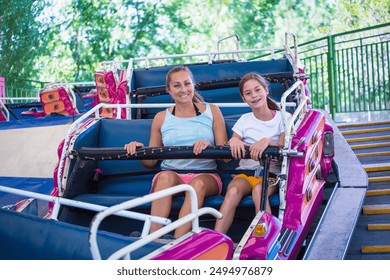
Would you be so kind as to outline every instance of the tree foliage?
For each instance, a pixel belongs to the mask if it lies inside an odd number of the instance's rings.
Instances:
[[[35,64],[37,58],[46,50],[46,35],[47,29],[37,19],[43,9],[48,4],[44,1],[24,0],[14,1],[0,0],[0,36],[1,40],[0,51],[0,76],[6,77],[8,83],[18,83],[25,86],[29,84],[25,79],[37,79],[39,74]]]

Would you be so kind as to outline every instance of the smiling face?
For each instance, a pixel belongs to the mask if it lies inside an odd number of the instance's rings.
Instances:
[[[245,102],[252,108],[261,108],[265,106],[267,106],[267,102],[268,88],[264,88],[264,87],[258,80],[254,79],[249,79],[243,84],[242,89],[242,94],[241,94],[244,101]]]
[[[169,79],[167,86],[167,90],[175,101],[175,102],[179,102],[183,103],[188,102],[192,102],[192,101],[194,94],[195,89],[194,88],[194,84],[191,76],[189,72],[184,70],[179,71],[174,73],[171,73]]]

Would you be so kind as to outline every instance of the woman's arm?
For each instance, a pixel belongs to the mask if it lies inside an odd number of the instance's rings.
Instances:
[[[151,127],[149,145],[149,147],[161,147],[162,145],[162,139],[161,128],[165,118],[166,111],[165,110],[156,114],[153,120]],[[154,159],[156,160],[141,160],[141,161],[145,167],[151,168],[155,166],[158,161],[158,160]]]

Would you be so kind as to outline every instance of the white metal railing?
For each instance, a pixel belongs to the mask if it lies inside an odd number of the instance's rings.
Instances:
[[[129,90],[132,83],[132,74],[134,67],[134,62],[143,62],[145,68],[150,68],[150,61],[165,61],[171,59],[191,58],[200,57],[207,57],[207,64],[213,64],[213,60],[216,56],[225,55],[237,55],[245,53],[247,54],[251,53],[266,52],[271,56],[271,59],[275,59],[275,53],[279,51],[283,50],[283,48],[259,48],[257,49],[249,49],[228,51],[224,51],[201,53],[188,54],[170,55],[164,56],[146,57],[132,58],[128,60],[124,61],[118,61],[118,63],[128,63],[126,74],[128,80],[128,84]]]
[[[25,97],[0,97],[0,100],[4,101],[4,102],[13,104],[17,102],[14,101],[30,102],[34,102],[39,101],[39,97],[33,97],[27,96]]]
[[[90,228],[89,240],[91,253],[93,258],[100,260],[101,256],[97,240],[97,235],[100,224],[106,217],[113,215],[131,219],[143,221],[144,223],[140,239],[120,249],[112,254],[108,259],[130,258],[130,253],[187,223],[192,222],[192,232],[196,233],[201,230],[198,217],[206,214],[211,215],[218,219],[222,218],[222,214],[214,208],[209,207],[205,207],[198,209],[197,195],[193,187],[187,184],[182,184],[157,192],[153,193],[118,204],[110,207],[58,197],[33,192],[19,189],[12,188],[0,185],[0,191],[4,192],[54,203],[55,205],[50,219],[57,220],[58,216],[58,211],[61,205],[73,207],[98,212],[91,223]],[[127,210],[164,197],[173,195],[188,191],[190,199],[190,213],[172,223],[170,219],[136,212]],[[163,224],[162,228],[150,234],[150,229],[151,223]]]
[[[28,191],[9,187],[0,185],[0,191],[7,193],[40,200],[54,203],[53,211],[49,219],[58,220],[58,212],[61,205],[83,209],[97,212],[102,211],[108,207],[95,204],[78,201],[49,195]],[[146,214],[122,210],[124,211],[119,211],[114,214],[115,215],[122,217],[141,220],[149,220],[155,223],[166,224],[172,223],[169,219],[151,216]]]
[[[285,47],[284,45],[286,56],[287,58],[291,58],[290,63],[291,61],[292,67],[293,65],[294,74],[297,74],[298,72],[298,51],[297,40],[296,35],[290,32],[285,32]],[[292,37],[293,41],[293,50],[291,50],[289,39],[289,37]]]
[[[249,49],[226,51],[209,52],[197,53],[181,54],[171,55],[151,56],[145,57],[131,58],[126,60],[110,61],[104,61],[101,63],[107,65],[113,62],[120,64],[124,64],[128,63],[127,70],[133,69],[133,62],[143,62],[145,68],[150,68],[150,61],[163,61],[165,66],[167,60],[181,59],[186,58],[188,59],[200,57],[205,57],[210,65],[213,63],[213,59],[217,56],[224,55],[234,55],[246,53],[250,54],[251,53],[257,53],[261,52],[268,53],[271,57],[271,59],[274,59],[277,52],[284,50],[284,47],[279,48],[261,48]]]
[[[103,219],[119,211],[123,211],[125,209],[130,209],[163,197],[169,196],[186,191],[189,193],[191,208],[190,213],[175,221],[152,233],[149,233],[151,224],[152,221],[145,221],[143,230],[140,239],[120,249],[107,258],[111,260],[123,259],[130,259],[130,253],[153,241],[166,234],[187,223],[192,221],[192,232],[198,233],[200,230],[198,217],[202,215],[209,214],[217,218],[222,218],[222,214],[213,208],[207,207],[199,209],[195,190],[189,184],[182,184],[164,190],[146,195],[111,207],[104,210],[96,215],[93,220],[90,227],[90,235],[89,239],[91,251],[93,258],[100,260],[101,257],[97,241],[97,234],[99,226]]]
[[[302,81],[298,80],[283,94],[281,98],[282,110],[282,117],[284,128],[285,133],[285,137],[283,157],[281,170],[281,174],[288,174],[288,155],[298,154],[297,149],[298,145],[293,148],[291,146],[291,142],[308,109],[307,105],[309,98],[305,93],[304,85]],[[281,180],[279,186],[279,195],[280,201],[279,210],[279,214],[278,218],[282,221],[284,217],[284,212],[286,205],[286,194],[287,180]],[[287,119],[287,114],[283,104],[286,104],[286,100],[289,95],[294,91],[298,93],[295,98],[297,99],[297,107],[291,117],[292,118]]]
[[[40,101],[39,92],[40,92],[44,89],[29,90],[23,89],[16,89],[17,93],[17,97],[13,96],[8,96],[0,97],[0,101],[13,104],[19,102],[27,103],[28,102],[36,102]],[[74,93],[72,91],[72,86],[88,86],[95,85],[95,81],[90,81],[86,82],[63,82],[64,86],[66,84],[67,89],[70,93],[72,98],[75,99]],[[7,86],[8,89],[7,92],[13,92],[13,86]],[[45,87],[51,84],[61,84],[61,82],[56,82],[52,83],[46,83]],[[36,96],[32,96],[32,92],[36,93]]]

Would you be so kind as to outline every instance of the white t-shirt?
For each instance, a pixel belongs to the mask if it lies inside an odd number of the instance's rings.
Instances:
[[[244,142],[250,145],[258,141],[263,138],[267,138],[277,143],[279,139],[280,134],[284,131],[281,112],[276,110],[276,113],[272,120],[267,121],[263,121],[256,118],[253,112],[247,113],[242,115],[235,124],[232,129],[236,133],[241,137]],[[248,169],[250,170],[258,168],[260,165],[259,161],[257,161],[250,159],[241,159],[237,169]],[[275,161],[271,161],[270,172],[275,173],[280,173],[280,162]],[[291,117],[291,113],[287,113],[287,120]]]

